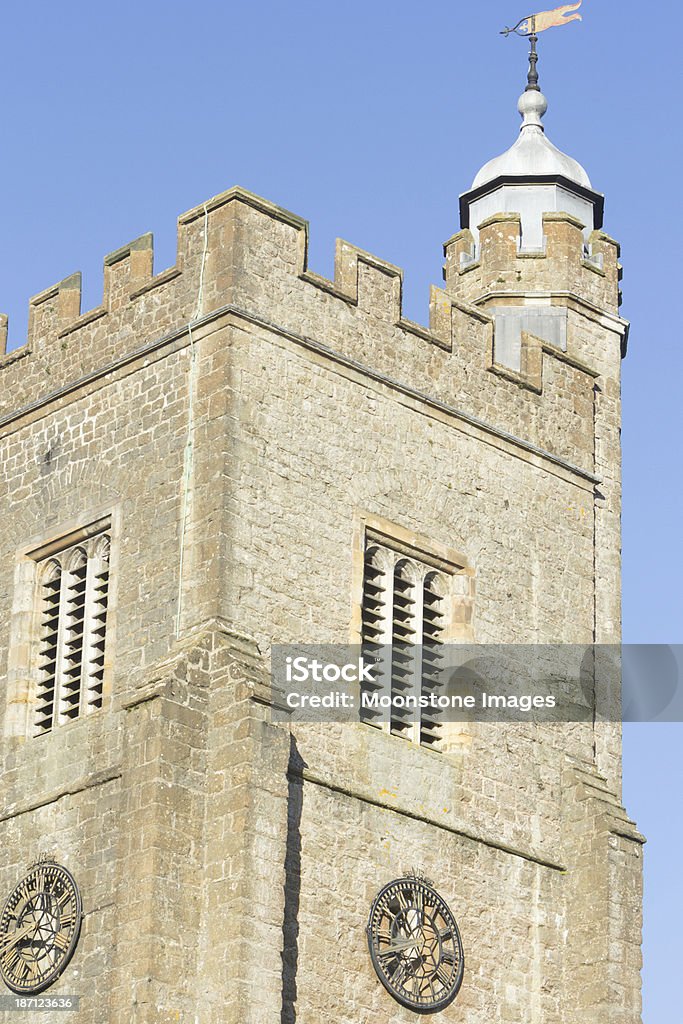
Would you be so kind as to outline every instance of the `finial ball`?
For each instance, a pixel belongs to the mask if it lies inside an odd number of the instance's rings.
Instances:
[[[518,104],[518,109],[523,119],[523,125],[541,125],[541,120],[548,108],[548,104],[545,96],[540,91],[528,90],[521,95]]]

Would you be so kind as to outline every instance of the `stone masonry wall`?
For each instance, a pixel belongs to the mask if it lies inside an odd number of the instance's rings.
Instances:
[[[575,1019],[575,974],[583,981],[582,1024],[637,1024],[640,842],[619,803],[620,745],[616,726],[470,726],[440,755],[365,726],[295,726],[271,722],[268,659],[271,642],[354,640],[359,540],[368,517],[461,553],[470,574],[467,629],[478,643],[592,642],[619,638],[619,364],[626,325],[617,316],[617,246],[603,236],[604,276],[581,264],[571,217],[550,219],[547,261],[513,268],[504,224],[483,227],[481,264],[465,275],[457,271],[458,236],[447,245],[446,289],[432,289],[428,329],[401,317],[401,271],[340,241],[333,283],[306,268],[306,222],[240,190],[232,190],[180,217],[177,266],[153,277],[150,235],[106,257],[103,306],[81,315],[78,275],[33,298],[27,346],[0,358],[0,728],[3,769],[0,784],[0,898],[46,852],[73,870],[84,896],[85,928],[73,961],[50,993],[81,993],[75,1024],[186,1024],[405,1024],[414,1018],[386,995],[370,966],[364,930],[372,897],[383,883],[417,866],[433,879],[462,924],[468,967],[459,999],[435,1021],[565,1023]],[[103,709],[44,736],[31,737],[35,615],[31,550],[106,515],[112,520],[112,587]],[[523,374],[496,366],[491,306],[500,292],[514,305],[530,294],[568,307],[567,353],[529,336]]]

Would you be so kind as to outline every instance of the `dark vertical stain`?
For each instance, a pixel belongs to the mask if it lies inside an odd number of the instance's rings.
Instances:
[[[281,1024],[296,1024],[299,918],[301,883],[301,824],[303,800],[303,782],[302,771],[304,764],[297,747],[295,738],[291,735],[288,774],[288,825],[285,864],[285,901],[283,923],[283,952]]]

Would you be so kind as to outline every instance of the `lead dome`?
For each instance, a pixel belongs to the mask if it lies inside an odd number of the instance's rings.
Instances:
[[[547,98],[541,92],[529,89],[523,93],[518,102],[518,108],[523,120],[518,138],[512,147],[483,166],[474,179],[472,190],[500,177],[560,175],[586,188],[592,188],[590,178],[580,163],[561,151],[546,137],[542,119],[548,108]]]
[[[542,120],[548,108],[548,101],[539,88],[536,69],[537,53],[532,49],[527,87],[517,103],[522,120],[519,137],[508,150],[486,163],[477,174],[469,191],[460,196],[460,211],[461,227],[470,229],[473,236],[472,261],[478,257],[479,225],[495,214],[516,213],[520,215],[520,236],[518,245],[521,252],[544,252],[543,216],[550,213],[565,212],[575,217],[583,227],[585,244],[589,245],[592,231],[602,226],[604,200],[602,195],[594,191],[588,174],[580,163],[557,148],[546,136]]]

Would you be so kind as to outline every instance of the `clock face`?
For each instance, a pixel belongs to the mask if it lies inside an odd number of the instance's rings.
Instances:
[[[82,915],[81,899],[74,879],[67,869],[53,862],[41,862],[34,866],[8,897],[0,918],[0,975],[7,986],[16,993],[37,993],[49,987],[64,970],[72,956],[78,941]]]
[[[444,900],[428,882],[416,877],[405,877],[389,883],[378,894],[372,906],[367,930],[370,953],[374,967],[383,985],[398,1002],[417,1012],[426,1013],[440,1011],[455,998],[462,982],[464,967],[463,949],[456,921]]]

